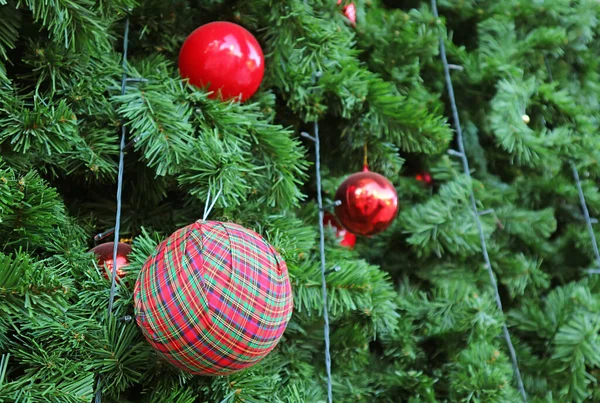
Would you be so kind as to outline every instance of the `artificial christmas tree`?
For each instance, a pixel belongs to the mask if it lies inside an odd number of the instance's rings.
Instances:
[[[600,212],[598,111],[598,4],[597,0],[525,2],[511,0],[439,2],[439,19],[428,1],[330,1],[159,1],[0,1],[0,374],[0,401],[88,402],[98,395],[102,402],[316,402],[328,400],[326,349],[331,355],[331,394],[335,402],[462,401],[510,402],[523,400],[512,356],[516,358],[528,401],[599,401],[600,261],[594,219]],[[158,355],[137,324],[133,283],[105,279],[91,250],[94,236],[114,227],[133,240],[126,278],[135,279],[158,245],[177,229],[199,219],[204,208],[214,202],[210,220],[235,223],[258,232],[286,261],[294,303],[292,316],[278,345],[255,366],[226,376],[196,376],[175,368]],[[257,92],[242,104],[236,99],[219,99],[181,78],[177,59],[185,39],[199,26],[216,21],[236,22],[254,36],[264,52],[264,78]],[[323,240],[325,267],[321,269],[318,193],[312,141],[299,136],[304,131],[314,138],[313,121],[319,123],[322,210],[334,211],[336,189],[348,175],[359,170],[364,143],[369,143],[369,167],[393,182],[401,209],[386,231],[361,239],[354,249],[342,248],[332,236]],[[435,179],[435,186],[422,186],[408,166],[425,166]],[[459,149],[454,112],[460,119],[465,150]],[[342,12],[348,4],[354,4],[356,26]],[[439,37],[444,39],[448,64],[441,63]],[[454,88],[454,100],[447,95],[446,69]],[[327,297],[327,349],[322,279]],[[485,245],[490,265],[481,257]],[[505,340],[508,332],[515,354]]]

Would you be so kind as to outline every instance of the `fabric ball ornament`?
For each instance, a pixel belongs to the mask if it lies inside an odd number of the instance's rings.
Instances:
[[[224,100],[240,98],[242,102],[251,97],[258,89],[264,76],[264,56],[261,48],[255,37],[243,27],[233,23],[220,21],[206,24],[193,31],[185,40],[180,51],[178,63],[181,77],[189,79],[190,84],[203,88],[207,86],[209,91],[213,91],[211,98],[217,97],[219,92]]]
[[[398,199],[396,191],[393,185],[388,179],[381,175],[370,171],[365,167],[363,171],[350,175],[340,186],[336,192],[335,200],[342,203],[335,207],[336,216],[342,225],[349,231],[357,235],[369,236],[382,232],[389,227],[395,218],[398,210]]]
[[[143,266],[135,285],[134,296],[136,320],[147,340],[168,362],[189,373],[201,375],[224,375],[245,369],[260,361],[276,346],[285,329],[293,311],[293,298],[286,265],[278,253],[260,235],[237,224],[201,220],[177,231],[159,245]]]

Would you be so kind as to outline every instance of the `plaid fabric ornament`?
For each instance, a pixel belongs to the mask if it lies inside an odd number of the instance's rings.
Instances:
[[[285,263],[277,252],[260,235],[237,224],[211,221],[198,221],[177,231],[160,244],[143,266],[136,283],[134,293],[136,320],[150,344],[169,362],[187,372],[202,375],[224,375],[244,369],[258,362],[274,348],[282,335],[291,316],[293,308],[292,292]]]

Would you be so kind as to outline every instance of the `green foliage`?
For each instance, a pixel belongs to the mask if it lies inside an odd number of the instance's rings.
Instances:
[[[3,24],[0,30],[0,57],[5,60],[7,59],[7,51],[15,48],[17,40],[19,36],[20,21],[22,16],[19,11],[10,5],[6,4],[6,2],[0,2],[0,8]]]
[[[323,314],[313,147],[298,135],[319,120],[325,203],[334,203],[335,190],[346,175],[361,169],[365,145],[370,169],[386,175],[397,187],[401,212],[387,232],[359,240],[354,250],[341,247],[333,229],[326,229],[327,290],[330,318],[334,400],[344,402],[518,402],[519,397],[501,331],[507,321],[530,401],[599,401],[600,359],[600,284],[586,274],[598,270],[570,168],[578,167],[591,216],[600,215],[599,52],[598,1],[439,0],[441,19],[435,19],[427,1],[355,0],[358,23],[351,25],[334,0],[174,1],[0,0],[0,402],[90,402],[99,386],[107,402],[326,402]],[[210,219],[237,222],[262,234],[286,260],[294,295],[294,314],[277,348],[255,367],[226,377],[197,377],[168,366],[143,338],[132,316],[134,283],[148,256],[174,230],[201,218],[207,199],[222,189]],[[197,26],[215,20],[235,21],[250,30],[264,47],[266,74],[259,92],[246,103],[218,100],[178,79],[177,54],[184,38]],[[133,240],[127,275],[116,284],[113,315],[107,315],[110,282],[89,251],[93,236],[113,226],[120,134],[126,128],[122,236]],[[440,34],[446,43],[473,179],[468,181],[458,160],[446,152],[454,146],[438,48]],[[506,316],[498,311],[484,264],[469,193],[474,193]],[[131,18],[126,76],[136,78],[121,91],[124,16]],[[413,178],[425,170],[435,179],[431,187]]]
[[[0,169],[0,211],[2,215],[0,221],[0,234],[4,243],[4,247],[13,249],[19,246],[34,248],[44,245],[45,241],[52,236],[58,225],[66,222],[65,210],[63,205],[58,198],[56,190],[51,187],[33,171],[20,174],[11,169]]]

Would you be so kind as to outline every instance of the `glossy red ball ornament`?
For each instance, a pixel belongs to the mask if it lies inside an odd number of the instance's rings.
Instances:
[[[344,7],[343,10],[345,16],[349,19],[353,26],[354,25],[356,24],[356,6],[354,2],[351,2],[351,3]],[[340,5],[342,2],[342,0],[338,0],[337,4]]]
[[[90,249],[97,255],[98,263],[102,268],[106,265],[106,270],[102,270],[104,277],[110,279],[109,273],[112,273],[113,269],[113,260],[114,242],[107,242]],[[125,268],[129,265],[128,256],[132,249],[132,247],[128,244],[119,242],[117,248],[116,271],[117,278],[123,278],[126,274]]]
[[[342,225],[349,231],[357,235],[370,236],[381,232],[388,228],[395,218],[398,210],[398,199],[396,191],[392,183],[382,175],[370,171],[366,168],[361,172],[353,174],[342,183],[336,192],[335,200],[342,203],[335,207],[336,216]]]
[[[324,213],[323,224],[326,226],[331,226],[335,230],[337,239],[339,239],[339,245],[353,249],[356,243],[357,236],[348,231],[342,226],[338,223],[336,219],[333,215],[329,213]]]
[[[251,97],[258,89],[264,76],[264,58],[262,50],[256,38],[244,28],[236,24],[228,22],[212,22],[199,27],[190,34],[184,42],[180,51],[178,63],[181,77],[188,80],[193,85],[213,91],[212,98],[218,97],[219,92],[224,100],[235,98],[244,101]]]
[[[433,185],[433,179],[430,173],[425,171],[424,172],[418,173],[415,177],[416,180],[420,182],[422,182],[429,186]]]

